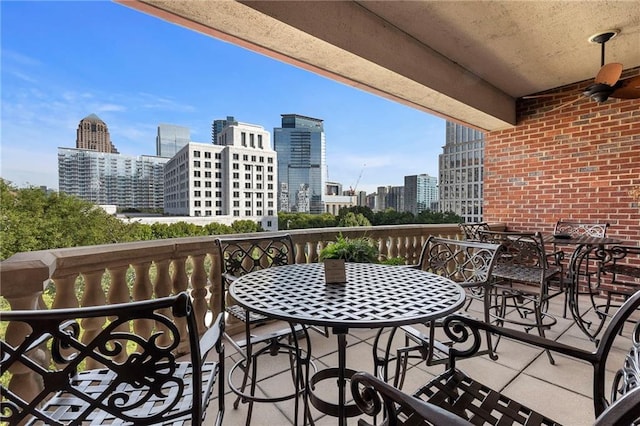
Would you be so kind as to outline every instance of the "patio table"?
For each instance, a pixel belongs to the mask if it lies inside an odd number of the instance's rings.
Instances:
[[[589,262],[589,256],[594,255],[598,260],[598,250],[603,249],[607,245],[618,244],[621,242],[619,239],[607,237],[596,237],[584,235],[570,237],[566,236],[548,235],[543,237],[543,242],[559,245],[570,245],[575,246],[572,253],[568,264],[569,294],[568,298],[570,311],[576,324],[584,334],[597,343],[596,337],[604,325],[606,315],[598,310],[594,297],[595,293],[592,288],[588,288],[592,307],[601,320],[597,327],[591,328],[592,322],[584,318],[584,312],[581,311],[579,300],[579,279],[580,275],[579,273],[585,262]],[[596,288],[599,288],[600,282],[600,274],[597,272]]]
[[[422,323],[445,316],[461,308],[465,299],[465,292],[458,284],[444,277],[416,269],[398,266],[352,263],[346,263],[346,284],[326,284],[323,263],[299,264],[268,268],[245,275],[234,282],[229,289],[230,295],[243,307],[275,319],[283,320],[290,323],[330,327],[337,338],[338,354],[338,367],[318,371],[312,378],[307,377],[304,396],[305,412],[307,412],[308,400],[321,412],[338,417],[340,425],[346,425],[346,418],[361,414],[356,405],[346,405],[345,392],[346,381],[355,371],[346,367],[346,335],[350,328],[380,328]],[[338,378],[338,403],[334,404],[323,400],[313,394],[312,388],[317,382],[330,378]]]

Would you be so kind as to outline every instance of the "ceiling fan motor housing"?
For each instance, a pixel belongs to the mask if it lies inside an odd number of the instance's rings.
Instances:
[[[600,83],[596,83],[587,87],[583,93],[585,95],[598,102],[603,102],[607,100],[615,88],[607,84]]]

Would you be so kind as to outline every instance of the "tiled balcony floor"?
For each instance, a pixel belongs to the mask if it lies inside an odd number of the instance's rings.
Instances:
[[[544,351],[503,339],[498,346],[498,361],[492,361],[486,356],[474,358],[460,362],[459,367],[475,378],[540,412],[566,425],[587,425],[593,423],[594,417],[592,399],[592,371],[590,365],[554,353],[555,365],[551,365]],[[272,396],[292,388],[288,359],[285,354],[275,357],[262,357],[261,371],[266,378],[258,382],[258,393]],[[351,330],[347,340],[347,368],[372,372],[372,344],[376,329]],[[559,321],[548,333],[547,337],[569,345],[589,350],[595,349],[595,345],[580,331],[571,318],[562,318],[562,298],[553,299],[549,310]],[[264,426],[293,424],[294,403],[290,400],[277,403],[254,403],[251,425]],[[312,354],[316,366],[320,369],[337,365],[337,343],[334,334],[327,337],[311,331]],[[422,362],[410,368],[403,390],[409,392],[443,370],[443,366],[426,367]],[[235,396],[227,387],[226,406],[224,425],[244,425],[248,408],[243,403],[236,409],[232,408]],[[620,338],[620,346],[615,346],[607,368],[612,370],[620,367],[629,348],[630,325]],[[334,380],[326,380],[319,384],[316,392],[324,399],[335,402],[338,398]],[[323,414],[311,406],[311,414],[316,425],[337,425],[337,419]],[[227,373],[239,356],[228,343],[226,369]],[[209,407],[211,418],[215,418],[214,412],[217,408],[217,401],[213,400]],[[357,418],[350,418],[348,424],[357,424]],[[263,327],[280,327],[284,324],[270,324]],[[585,297],[583,306],[589,306],[589,301]],[[469,312],[473,312],[476,305],[472,305]],[[239,384],[239,374],[234,382]],[[607,394],[611,387],[607,384]]]

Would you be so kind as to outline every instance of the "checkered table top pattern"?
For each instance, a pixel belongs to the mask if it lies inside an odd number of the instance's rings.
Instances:
[[[346,264],[347,282],[342,284],[325,284],[324,265],[320,263],[310,264],[299,264],[268,268],[245,275],[234,282],[230,289],[230,295],[243,307],[270,317],[296,323],[351,328],[370,328],[418,323],[441,317],[456,310],[463,304],[465,296],[463,289],[451,280],[425,271],[399,266],[351,263]]]

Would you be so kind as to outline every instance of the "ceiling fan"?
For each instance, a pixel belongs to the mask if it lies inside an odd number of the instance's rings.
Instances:
[[[583,90],[583,95],[600,103],[605,101],[610,98],[629,99],[636,99],[640,98],[640,76],[636,76],[620,80],[623,69],[622,63],[611,63],[605,64],[605,45],[607,41],[616,36],[620,32],[617,30],[609,30],[589,37],[590,42],[601,44],[601,67],[595,78],[593,83]],[[559,93],[551,94],[524,96],[523,99],[529,99],[556,96]],[[569,103],[574,103],[581,98],[579,97]]]

